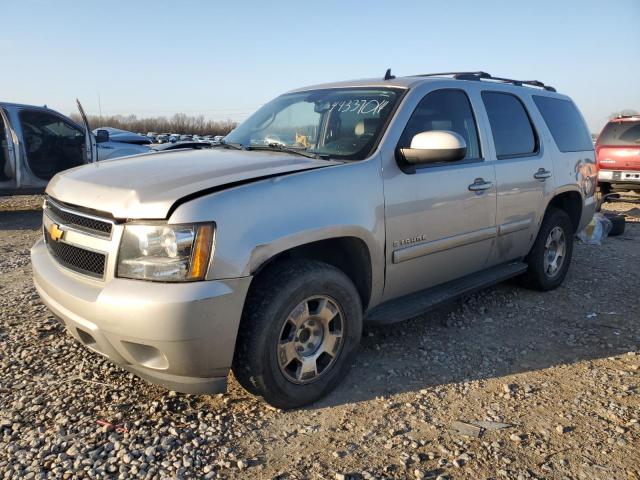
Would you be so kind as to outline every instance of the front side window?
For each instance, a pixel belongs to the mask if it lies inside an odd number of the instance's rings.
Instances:
[[[32,173],[43,180],[49,180],[58,172],[83,164],[84,131],[65,121],[55,114],[39,110],[22,110],[19,115],[24,139],[27,161]]]
[[[481,96],[487,112],[498,159],[510,158],[531,155],[537,151],[537,139],[528,115],[523,104],[516,96],[506,93],[484,91]]]
[[[601,133],[598,140],[598,144],[602,146],[640,146],[640,121],[632,121],[626,120],[624,121],[617,121],[608,123]]]
[[[558,148],[562,152],[572,152],[593,150],[593,146],[590,135],[585,126],[581,116],[573,102],[564,99],[535,95],[534,94],[533,99],[551,133]]]
[[[324,156],[358,160],[366,158],[377,143],[383,132],[387,120],[401,95],[401,90],[384,88],[347,88],[345,89],[327,89],[285,94],[266,104],[225,138],[225,143],[238,144],[248,148],[273,147],[281,146]]]
[[[398,144],[398,148],[409,148],[412,140],[416,134],[428,131],[441,130],[454,132],[463,137],[467,146],[465,160],[481,158],[476,123],[467,94],[460,90],[446,89],[432,92],[426,95],[417,106],[407,124]]]

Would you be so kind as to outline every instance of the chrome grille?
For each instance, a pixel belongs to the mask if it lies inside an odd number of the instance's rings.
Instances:
[[[45,205],[45,211],[54,222],[65,225],[66,227],[78,230],[101,237],[110,238],[113,225],[111,221],[105,219],[101,219],[88,214],[72,211],[47,197]]]
[[[54,241],[45,230],[44,235],[45,241],[51,253],[58,262],[65,267],[80,273],[97,278],[102,279],[104,275],[107,255],[101,253],[92,251],[59,241]]]

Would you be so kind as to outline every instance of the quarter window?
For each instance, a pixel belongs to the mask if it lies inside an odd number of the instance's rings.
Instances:
[[[467,146],[465,160],[481,158],[477,129],[475,120],[468,97],[462,90],[445,89],[435,91],[428,94],[423,98],[413,113],[407,124],[398,144],[399,148],[410,148],[411,141],[416,134],[427,131],[440,130],[455,132],[463,137]]]
[[[533,97],[534,101],[553,137],[558,149],[562,152],[588,151],[593,149],[593,145],[589,133],[585,127],[584,122],[575,105],[571,101],[563,99],[534,95]]]
[[[497,159],[531,155],[537,151],[537,140],[531,122],[522,102],[515,95],[497,92],[483,92],[482,97],[489,119],[496,151]]]

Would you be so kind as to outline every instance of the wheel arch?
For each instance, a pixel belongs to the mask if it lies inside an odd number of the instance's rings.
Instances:
[[[367,309],[371,302],[374,288],[374,270],[371,251],[366,242],[358,236],[344,235],[310,241],[289,246],[276,252],[272,252],[268,257],[259,254],[253,256],[251,275],[257,277],[264,271],[281,261],[289,259],[312,259],[324,262],[341,270],[354,284],[360,296],[363,308]]]
[[[570,219],[574,229],[574,233],[578,231],[582,217],[583,205],[583,198],[580,192],[576,190],[569,190],[558,192],[549,202],[545,211],[545,214],[551,208],[557,208],[566,212]]]

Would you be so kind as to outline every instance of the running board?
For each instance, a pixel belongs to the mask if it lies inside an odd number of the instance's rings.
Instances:
[[[484,288],[491,286],[523,273],[527,270],[527,265],[522,262],[516,262],[501,265],[479,272],[424,290],[413,293],[384,303],[374,308],[366,314],[365,321],[383,324],[388,324],[406,320],[424,313],[441,305]]]

